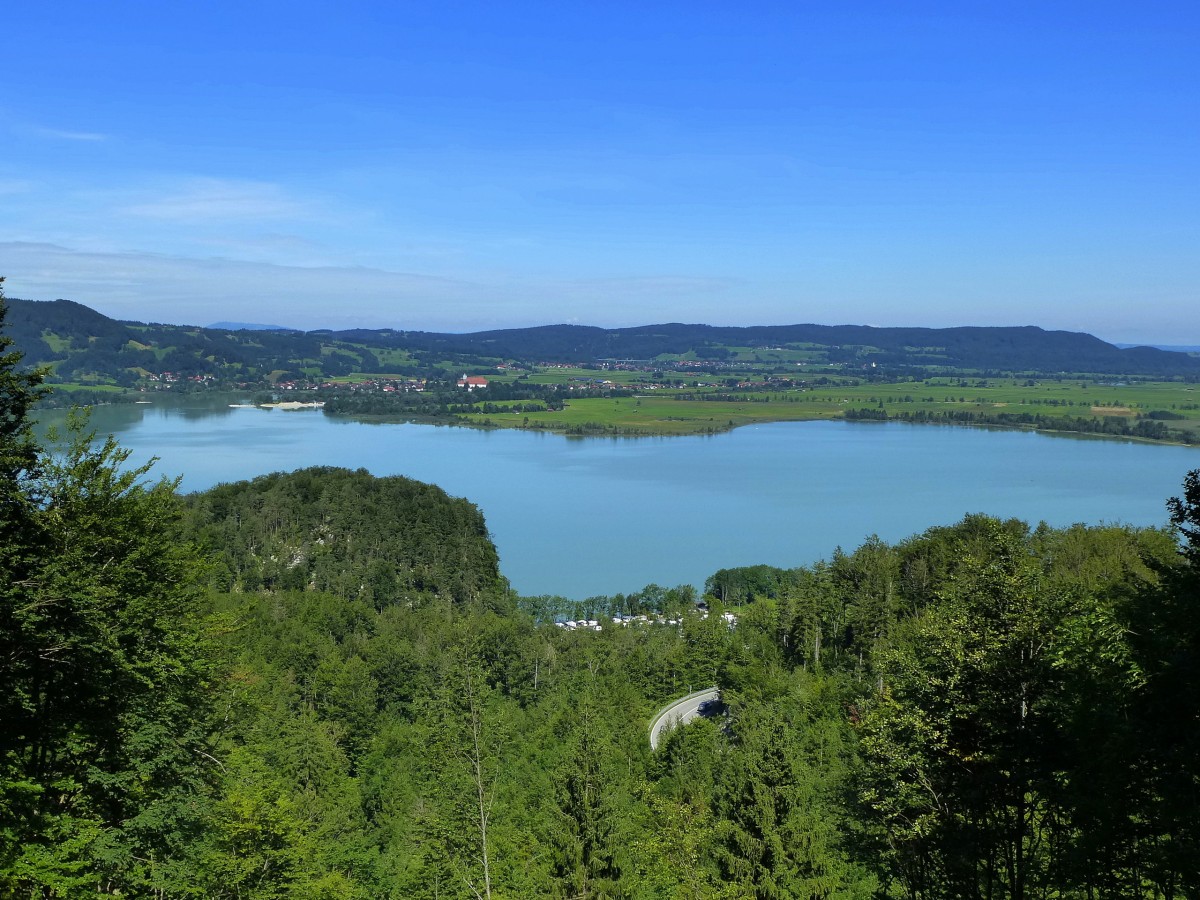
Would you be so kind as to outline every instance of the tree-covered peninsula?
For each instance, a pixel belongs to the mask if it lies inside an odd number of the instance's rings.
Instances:
[[[58,445],[34,441],[28,413],[42,388],[4,337],[0,354],[0,890],[2,898],[907,898],[1183,898],[1200,894],[1200,472],[1192,472],[1166,510],[1171,528],[1083,527],[1056,529],[976,515],[890,545],[876,539],[810,567],[725,569],[712,574],[703,594],[651,585],[632,594],[586,601],[516,597],[506,585],[479,510],[426,484],[331,468],[272,475],[184,497],[80,425]],[[722,688],[722,709],[674,731],[652,752],[646,730],[656,710],[671,699],[712,684]]]

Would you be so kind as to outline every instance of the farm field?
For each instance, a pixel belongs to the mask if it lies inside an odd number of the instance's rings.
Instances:
[[[543,428],[583,433],[674,434],[707,433],[756,422],[828,419],[865,413],[896,418],[969,414],[980,417],[995,417],[1001,414],[1025,414],[1063,421],[1064,426],[1073,427],[1071,420],[1116,418],[1133,422],[1142,418],[1159,419],[1172,429],[1200,436],[1200,388],[1181,382],[1110,383],[1090,381],[1045,382],[1016,379],[995,380],[938,378],[896,383],[837,383],[791,390],[738,392],[716,387],[669,388],[635,393],[633,397],[573,399],[562,410],[524,413],[482,412],[465,416],[468,421],[496,426]],[[637,392],[637,383],[627,385]]]

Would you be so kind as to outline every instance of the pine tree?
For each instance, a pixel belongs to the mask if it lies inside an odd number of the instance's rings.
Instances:
[[[13,340],[0,332],[0,535],[6,544],[14,535],[13,529],[19,527],[23,517],[28,514],[29,499],[22,487],[34,473],[37,459],[37,446],[32,435],[32,425],[29,415],[30,410],[46,390],[41,386],[45,372],[21,369],[23,354],[12,348]],[[0,277],[0,330],[8,314],[3,295],[3,277]],[[0,565],[4,562],[7,555],[0,557]]]

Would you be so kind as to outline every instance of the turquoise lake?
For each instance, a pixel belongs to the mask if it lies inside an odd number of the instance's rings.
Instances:
[[[100,434],[113,433],[139,463],[157,455],[156,474],[182,477],[181,490],[192,491],[265,473],[317,465],[365,468],[377,475],[399,474],[437,484],[453,495],[468,498],[482,509],[500,553],[503,572],[522,595],[559,594],[572,598],[637,590],[649,583],[701,585],[718,568],[761,563],[790,567],[828,558],[837,545],[850,551],[872,533],[891,542],[976,511],[1061,526],[1079,522],[1166,525],[1165,500],[1179,492],[1186,471],[1200,467],[1200,449],[1010,431],[893,423],[806,422],[749,426],[716,436],[645,438],[567,438],[556,434],[409,424],[376,424],[335,419],[313,410],[292,411],[155,403],[96,408],[91,423]]]

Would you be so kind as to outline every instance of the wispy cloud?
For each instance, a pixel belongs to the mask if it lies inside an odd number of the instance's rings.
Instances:
[[[318,241],[296,234],[272,232],[262,232],[253,234],[228,237],[216,236],[205,241],[219,255],[266,262],[312,266],[336,264],[336,260],[332,260],[329,247]]]
[[[465,281],[377,269],[332,266],[302,267],[220,258],[198,259],[140,252],[121,253],[80,251],[53,244],[15,241],[0,243],[9,296],[45,300],[63,297],[81,302],[117,318],[202,325],[215,320],[266,317],[294,327],[451,327],[451,322],[472,322],[489,310],[490,297],[486,287]]]
[[[39,137],[50,139],[83,142],[100,142],[108,140],[109,136],[101,133],[66,130],[39,126],[28,129],[31,133]]]
[[[597,325],[624,326],[660,321],[723,321],[731,308],[746,314],[746,306],[731,300],[746,286],[729,279],[677,276],[564,280],[494,274],[483,278],[451,278],[421,273],[342,265],[283,265],[243,259],[186,257],[142,252],[85,251],[43,242],[0,241],[0,248],[10,296],[41,300],[63,297],[79,301],[117,318],[192,324],[224,320],[272,321],[298,328],[389,327],[441,331],[470,331],[575,320]],[[680,319],[679,304],[684,303],[689,313]]]
[[[496,273],[469,278],[440,277],[426,273],[340,265],[283,265],[243,259],[189,257],[169,254],[72,249],[56,243],[0,240],[0,270],[9,296],[35,300],[74,299],[115,318],[201,325],[220,320],[268,321],[299,328],[385,327],[460,332],[570,321],[614,328],[677,321],[730,325],[873,321],[881,325],[947,325],[947,316],[916,321],[905,304],[890,304],[889,315],[880,316],[879,304],[816,282],[806,284],[683,275],[567,279]],[[1133,334],[1123,322],[1092,316],[1089,330],[1144,343],[1161,343],[1181,319],[1171,302],[1148,306],[1143,329]],[[996,305],[977,304],[979,314],[954,320],[954,324],[1013,324],[1014,320],[993,321]],[[1078,314],[1065,307],[1058,316],[1023,322],[1051,327],[1077,327],[1063,317]],[[1170,302],[1171,286],[1163,284],[1162,297]]]
[[[575,295],[585,292],[600,297],[620,296],[642,298],[650,296],[663,297],[684,297],[725,291],[744,285],[745,279],[725,277],[678,276],[663,275],[659,276],[634,276],[569,280],[560,283],[563,289]]]
[[[267,182],[245,181],[209,178],[196,178],[168,189],[160,195],[124,207],[119,212],[140,217],[174,221],[271,219],[292,218],[308,213],[306,204],[291,197],[280,186]]]

